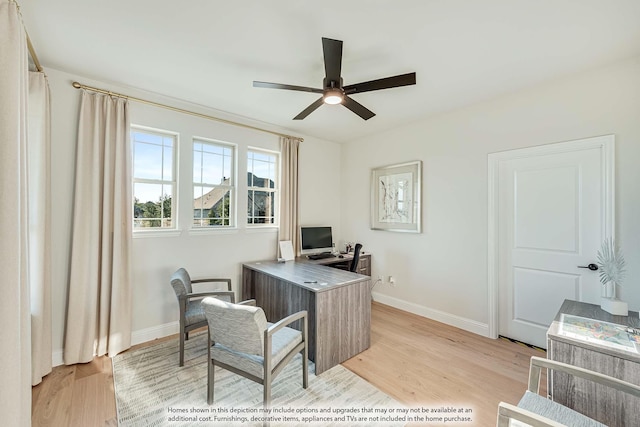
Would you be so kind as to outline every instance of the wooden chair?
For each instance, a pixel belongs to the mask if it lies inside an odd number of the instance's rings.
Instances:
[[[179,268],[171,277],[171,283],[179,303],[179,323],[180,345],[179,366],[184,366],[184,345],[185,339],[188,340],[190,331],[196,329],[207,326],[207,321],[205,317],[203,309],[200,303],[204,297],[211,296],[225,299],[231,302],[235,301],[234,294],[231,290],[231,280],[226,278],[212,278],[192,280],[187,271],[183,268]],[[211,291],[194,293],[192,287],[192,283],[222,283],[226,284],[227,291]]]
[[[209,325],[208,344],[208,373],[207,402],[212,405],[214,398],[214,383],[215,365],[263,385],[263,403],[265,408],[269,407],[271,399],[271,383],[297,353],[302,353],[302,377],[303,389],[308,387],[307,311],[301,311],[288,316],[274,324],[268,323],[263,310],[255,305],[255,300],[250,300],[235,304],[208,297],[201,302]],[[286,325],[302,319],[302,331],[295,330]]]
[[[540,395],[539,390],[540,377],[542,368],[566,373],[570,375],[604,385],[613,389],[622,391],[640,398],[640,386],[629,383],[597,372],[551,360],[535,356],[531,358],[529,376],[528,389],[517,406],[500,402],[498,408],[497,427],[507,427],[511,425],[529,425],[535,427],[560,427],[564,426],[579,427],[601,427],[605,425],[582,414]],[[511,420],[516,420],[516,423],[510,424]]]

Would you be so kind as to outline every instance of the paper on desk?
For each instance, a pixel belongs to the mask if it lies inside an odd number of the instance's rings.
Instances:
[[[285,261],[290,261],[295,259],[293,250],[292,243],[291,241],[280,241],[279,244],[280,249],[281,257]]]

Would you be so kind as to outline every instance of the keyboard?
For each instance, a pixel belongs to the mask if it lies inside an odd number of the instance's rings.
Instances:
[[[334,255],[330,252],[326,252],[324,253],[323,253],[308,255],[308,259],[315,260],[330,258],[334,257]]]

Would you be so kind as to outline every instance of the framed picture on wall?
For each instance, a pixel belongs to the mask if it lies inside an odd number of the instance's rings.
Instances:
[[[422,161],[414,161],[405,163],[380,167],[372,169],[371,178],[371,229],[380,230],[421,233],[421,199]]]

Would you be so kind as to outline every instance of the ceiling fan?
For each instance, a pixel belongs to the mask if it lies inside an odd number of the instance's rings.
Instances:
[[[376,114],[348,96],[353,94],[416,84],[416,73],[414,72],[355,84],[343,86],[343,80],[341,76],[342,50],[343,41],[322,37],[325,71],[325,76],[322,89],[284,84],[253,81],[253,87],[260,87],[317,93],[322,94],[320,98],[297,115],[293,120],[302,120],[324,103],[331,104],[341,104],[367,121]]]

